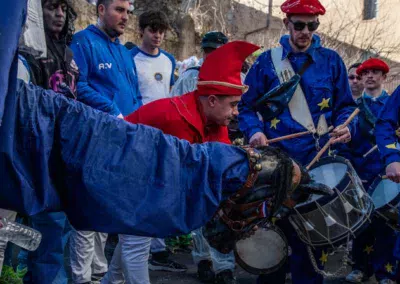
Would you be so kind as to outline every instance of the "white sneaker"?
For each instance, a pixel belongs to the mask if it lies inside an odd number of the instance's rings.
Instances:
[[[364,273],[362,271],[358,270],[353,270],[350,274],[349,273],[345,279],[347,282],[356,283],[361,283],[366,280],[368,280],[364,277]]]

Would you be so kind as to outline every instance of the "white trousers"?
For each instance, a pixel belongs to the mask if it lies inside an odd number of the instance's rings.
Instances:
[[[2,270],[5,254],[6,249],[8,240],[6,238],[2,238],[0,233],[0,276]],[[0,217],[8,219],[10,221],[15,221],[16,216],[17,214],[16,212],[4,209],[0,209]]]
[[[200,228],[192,232],[194,248],[192,252],[193,261],[194,261],[196,265],[203,260],[211,260],[214,272],[217,274],[225,270],[229,270],[233,271],[235,267],[235,259],[233,251],[227,254],[220,253],[215,249],[210,246],[207,241],[204,237],[202,233],[202,229]]]
[[[104,251],[108,235],[106,233],[102,233],[89,231],[77,231],[73,229],[70,238],[70,258],[72,274],[72,279],[74,283],[81,283],[90,282],[92,274],[107,273],[108,266]]]
[[[154,239],[149,237],[145,237],[129,235],[119,235],[119,242],[114,252],[112,260],[108,271],[101,283],[104,284],[150,284],[148,268],[148,263],[150,251],[153,253],[164,251],[166,250],[164,239]]]

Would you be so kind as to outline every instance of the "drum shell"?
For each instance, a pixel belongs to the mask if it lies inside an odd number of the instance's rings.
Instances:
[[[311,170],[330,164],[340,163],[346,165],[345,171],[339,170],[343,172],[343,177],[337,184],[334,189],[337,192],[332,196],[325,196],[300,204],[295,207],[294,212],[289,218],[290,222],[293,226],[302,241],[311,246],[316,247],[334,247],[345,243],[350,239],[355,237],[367,227],[370,223],[370,218],[373,208],[373,203],[365,191],[359,178],[349,161],[341,157],[328,157],[322,159],[309,170]],[[323,177],[327,174],[322,169]]]
[[[399,217],[400,195],[400,190],[396,197],[389,202],[385,205],[380,207],[375,207],[375,215],[377,215],[383,217],[393,225],[397,227],[399,223]],[[374,192],[378,187],[380,183],[385,181],[386,182],[395,184],[395,183],[387,179],[388,180],[383,180],[382,178],[385,174],[384,170],[382,173],[375,178],[368,189],[368,193],[371,197],[373,201],[374,193]]]

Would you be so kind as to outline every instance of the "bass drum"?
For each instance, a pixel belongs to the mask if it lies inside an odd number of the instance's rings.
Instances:
[[[234,251],[237,263],[245,270],[250,273],[258,275],[263,274],[268,274],[273,272],[280,268],[286,261],[288,256],[288,244],[284,234],[279,228],[271,224],[272,225],[267,225],[258,229],[253,236],[243,240],[239,240],[236,244]]]

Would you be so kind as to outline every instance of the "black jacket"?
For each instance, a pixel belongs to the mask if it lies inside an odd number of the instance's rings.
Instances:
[[[32,54],[23,50],[21,52],[27,61],[30,67],[31,77],[32,83],[47,89],[51,89],[57,92],[63,93],[71,97],[71,96],[76,97],[76,83],[78,80],[79,73],[78,68],[73,59],[73,52],[68,46],[72,38],[74,31],[74,27],[73,23],[76,18],[76,15],[71,6],[68,4],[66,23],[59,40],[51,38],[46,31],[47,58],[37,58]]]

